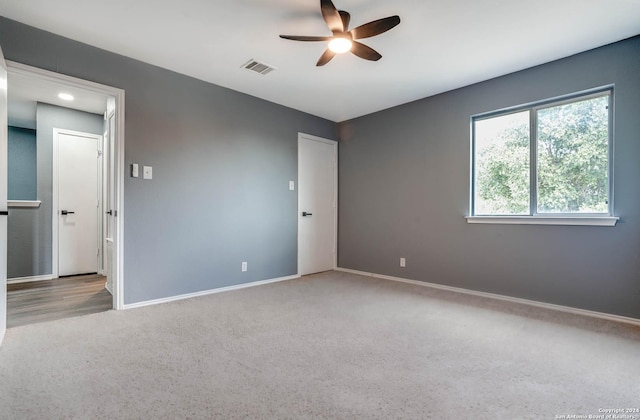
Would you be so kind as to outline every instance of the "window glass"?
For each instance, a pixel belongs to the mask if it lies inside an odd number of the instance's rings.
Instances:
[[[514,215],[529,214],[530,204],[530,168],[529,111],[516,113],[475,121],[475,210],[476,214],[487,215],[491,214],[504,215]]]
[[[608,138],[609,134],[608,97],[599,97],[539,110],[537,121],[537,154],[538,174],[537,178],[538,202],[537,211],[541,213],[608,213]]]

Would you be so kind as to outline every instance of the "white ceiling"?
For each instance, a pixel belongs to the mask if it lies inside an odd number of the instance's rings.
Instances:
[[[108,2],[93,0],[56,0],[53,8],[50,0],[0,0],[0,13],[9,18],[108,50],[335,121],[345,120],[540,64],[640,34],[640,0],[333,0],[337,7],[352,13],[352,28],[372,20],[396,14],[401,17],[402,23],[387,33],[362,41],[384,55],[379,62],[368,62],[349,54],[336,57],[324,67],[314,67],[325,47],[323,43],[297,42],[280,39],[279,34],[310,35],[331,35],[320,15],[319,0],[112,0]],[[279,69],[265,76],[242,69],[242,65],[253,57]]]
[[[107,96],[53,82],[9,72],[8,77],[8,116],[9,124],[13,126],[36,129],[36,102],[42,102],[72,109],[99,114],[103,114],[107,107]],[[74,97],[73,101],[66,101],[57,97],[61,93],[70,94]]]

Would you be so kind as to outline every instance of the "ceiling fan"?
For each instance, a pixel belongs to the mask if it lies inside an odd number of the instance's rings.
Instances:
[[[396,15],[370,22],[357,27],[349,31],[348,26],[350,22],[350,13],[337,9],[331,0],[321,0],[320,3],[322,15],[326,23],[333,34],[332,36],[310,36],[280,35],[281,38],[298,41],[329,41],[328,47],[317,62],[315,66],[322,66],[326,64],[337,54],[350,51],[355,55],[366,60],[377,61],[382,57],[377,51],[355,40],[376,36],[383,33],[397,26],[400,22],[400,18]]]

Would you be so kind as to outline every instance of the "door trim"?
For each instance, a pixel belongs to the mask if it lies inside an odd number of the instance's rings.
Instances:
[[[85,80],[11,61],[5,60],[9,74],[13,74],[26,76],[79,88],[100,94],[113,97],[115,101],[116,123],[115,144],[116,200],[114,207],[117,215],[115,219],[115,231],[117,236],[114,240],[115,253],[114,251],[115,264],[114,283],[115,289],[113,296],[113,308],[117,310],[124,309],[124,214],[124,180],[125,176],[124,167],[125,135],[125,90]],[[6,290],[0,293],[6,294]]]
[[[59,166],[59,134],[95,139],[97,143],[96,153],[98,153],[99,144],[102,142],[103,136],[95,134],[57,128],[53,128],[53,142],[52,165],[52,258],[52,278],[59,278],[59,216],[58,212],[59,208],[59,176],[58,172]],[[100,186],[102,183],[102,174],[98,171],[98,190],[100,193]],[[99,226],[101,219],[97,214],[97,225]],[[99,237],[101,243],[105,238]],[[97,263],[99,255],[96,255],[96,263]],[[100,266],[97,264],[97,270]]]
[[[8,111],[8,97],[7,93],[8,71],[6,61],[3,54],[2,48],[0,45],[0,271],[0,316],[0,345],[2,344],[6,331],[7,312],[8,313],[6,287],[7,281],[6,277],[7,272],[8,228],[8,209],[7,205],[8,191]]]
[[[333,199],[334,227],[333,231],[334,235],[333,254],[333,269],[337,269],[337,261],[338,215],[338,142],[336,141],[299,132],[298,135],[298,149],[297,162],[298,160],[297,178],[298,178],[296,219],[297,223],[297,276],[301,276],[300,271],[300,243],[301,239],[300,234],[300,227],[301,219],[299,215],[301,209],[300,202],[300,184],[299,145],[301,141],[314,141],[324,143],[333,146],[334,150],[334,195]]]

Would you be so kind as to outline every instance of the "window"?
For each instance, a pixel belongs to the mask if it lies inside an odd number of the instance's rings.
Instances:
[[[544,102],[511,110],[472,117],[472,212],[471,219],[510,223],[522,222],[564,224],[615,224],[616,218],[612,217],[611,176],[612,88],[557,100]]]

